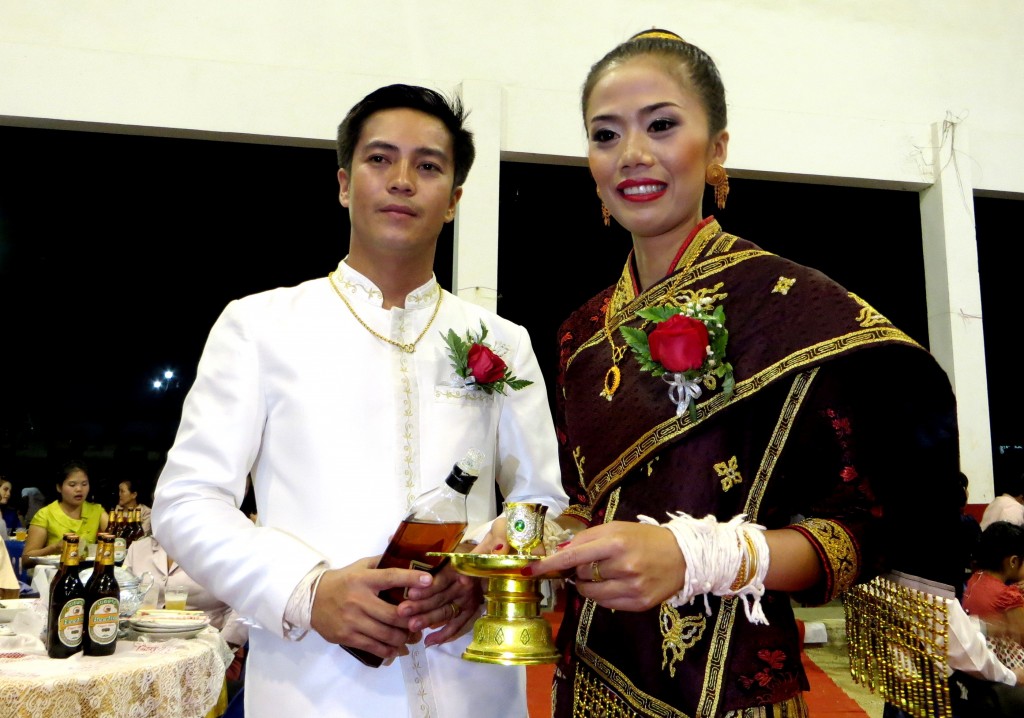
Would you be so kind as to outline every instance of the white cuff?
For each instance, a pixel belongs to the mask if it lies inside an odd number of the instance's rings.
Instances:
[[[328,569],[326,562],[321,562],[308,572],[292,593],[286,605],[283,621],[284,634],[287,639],[295,641],[301,640],[311,628],[311,614],[316,592],[321,578]]]

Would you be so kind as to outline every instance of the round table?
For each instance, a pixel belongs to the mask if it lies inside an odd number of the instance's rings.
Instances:
[[[76,718],[137,715],[158,718],[203,718],[215,704],[223,686],[230,649],[216,631],[209,629],[196,638],[147,641],[120,640],[113,655],[105,657],[87,656],[79,653],[67,659],[51,659],[39,650],[5,650],[0,639],[0,715],[13,718]]]

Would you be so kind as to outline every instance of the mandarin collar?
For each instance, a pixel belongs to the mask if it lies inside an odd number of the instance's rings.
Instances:
[[[347,264],[347,257],[340,262],[330,279],[340,291],[344,292],[347,297],[379,307],[383,305],[383,292],[369,279]],[[411,292],[406,296],[405,309],[410,310],[434,307],[440,287],[435,276],[432,272],[430,279],[425,283]]]

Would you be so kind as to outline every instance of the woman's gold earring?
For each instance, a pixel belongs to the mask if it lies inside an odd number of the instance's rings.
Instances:
[[[717,207],[724,210],[729,192],[729,185],[728,176],[724,167],[720,163],[716,163],[709,166],[706,171],[706,182],[714,188],[715,199]]]
[[[601,213],[604,226],[609,227],[610,223],[611,214],[606,205],[604,203],[602,198],[601,201]],[[599,198],[601,198],[599,186],[595,190]]]

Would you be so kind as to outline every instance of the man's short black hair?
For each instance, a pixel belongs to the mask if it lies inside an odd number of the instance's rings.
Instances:
[[[371,115],[382,110],[407,108],[419,111],[437,118],[443,123],[452,138],[454,169],[453,191],[463,185],[475,158],[475,150],[472,133],[463,126],[467,114],[460,99],[456,95],[449,99],[436,91],[421,87],[402,84],[393,84],[374,91],[353,106],[339,125],[337,136],[337,151],[339,167],[351,172],[354,151],[364,124]]]

